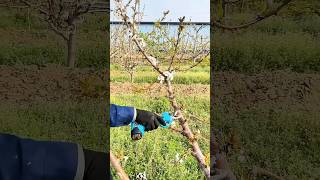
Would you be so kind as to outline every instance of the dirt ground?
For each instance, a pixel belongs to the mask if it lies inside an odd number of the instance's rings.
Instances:
[[[105,91],[101,92],[106,86],[103,79],[105,79],[105,75],[104,71],[96,71],[92,69],[76,69],[72,70],[68,68],[53,64],[49,64],[41,67],[36,65],[26,66],[0,66],[0,101],[5,102],[24,103],[41,101],[74,100],[81,100],[88,98],[102,96]]]
[[[92,69],[76,69],[72,70],[62,66],[51,64],[43,66],[0,66],[0,102],[15,102],[19,103],[37,101],[51,101],[72,99],[73,100],[81,100],[87,98],[98,98],[104,96],[108,90],[105,82],[106,76],[106,70],[96,71]],[[320,104],[320,74],[304,74],[287,71],[277,71],[262,73],[250,76],[233,72],[218,72],[214,78],[214,94],[216,104],[226,106],[230,109],[237,110],[240,108],[248,108],[253,106],[257,103],[281,103],[289,105],[310,103],[319,106]],[[160,93],[165,94],[165,89],[160,89],[159,83],[151,86],[148,84],[139,84],[141,85],[126,83],[111,83],[110,93],[125,93],[146,91],[152,94]],[[210,90],[209,85],[175,85],[177,95],[187,93],[191,95],[204,95],[209,94]]]
[[[215,91],[214,90],[215,104],[219,107],[225,107],[230,110],[250,109],[258,104],[275,105],[283,105],[284,108],[295,108],[298,106],[303,108],[306,110],[310,110],[310,108],[320,108],[320,74],[297,73],[289,71],[276,71],[274,72],[267,72],[249,76],[233,72],[221,72],[216,74],[214,83]]]

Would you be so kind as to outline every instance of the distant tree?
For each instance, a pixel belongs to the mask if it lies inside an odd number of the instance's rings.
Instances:
[[[47,23],[50,29],[62,38],[66,42],[67,46],[67,55],[66,64],[71,68],[75,67],[76,59],[75,52],[76,54],[76,35],[78,24],[82,22],[85,15],[92,13],[103,12],[109,12],[109,2],[105,1],[85,0],[8,0],[0,4],[6,4],[7,7],[14,7],[12,8],[21,7],[30,8],[38,12],[40,18]]]
[[[133,83],[134,81],[134,76],[138,65],[142,64],[139,59],[139,55],[141,55],[139,52],[138,48],[133,44],[128,28],[123,24],[118,24],[116,25],[111,27],[110,30],[110,42],[113,46],[110,46],[110,59],[112,63],[120,65],[129,75],[130,77],[130,82]],[[142,18],[142,12],[140,12],[138,16],[138,20]],[[140,9],[140,3],[137,3],[137,9]],[[115,16],[118,15],[114,11]]]

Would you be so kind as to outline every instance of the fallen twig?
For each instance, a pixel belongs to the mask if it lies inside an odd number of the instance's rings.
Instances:
[[[123,169],[118,159],[114,156],[112,152],[110,150],[110,160],[112,165],[116,171],[118,176],[122,179],[120,180],[129,180],[129,177],[128,176]]]

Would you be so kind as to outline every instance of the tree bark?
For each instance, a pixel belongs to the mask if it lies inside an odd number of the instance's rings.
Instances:
[[[75,31],[71,31],[73,32],[70,32],[69,37],[67,41],[68,50],[67,63],[68,67],[74,68],[75,66],[76,59],[75,55],[76,45],[75,39],[76,41],[75,35]]]
[[[222,2],[222,11],[223,13],[222,18],[222,22],[225,24],[227,24],[227,5],[228,3],[224,0]]]
[[[197,160],[201,169],[203,172],[207,180],[208,179],[209,180],[210,178],[210,167],[207,167],[206,163],[205,162],[205,157],[202,152],[198,143],[194,136],[194,135],[189,127],[188,123],[186,121],[182,115],[179,107],[176,100],[171,82],[172,81],[166,80],[166,83],[168,95],[169,99],[174,110],[174,112],[178,112],[180,118],[178,119],[179,123],[183,129],[183,135],[188,138],[189,142],[191,145],[193,150],[191,151],[193,152],[192,154]]]
[[[133,83],[134,83],[134,76],[132,71],[130,74],[130,82]]]

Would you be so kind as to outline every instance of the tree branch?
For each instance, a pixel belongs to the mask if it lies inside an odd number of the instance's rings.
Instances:
[[[64,31],[60,31],[52,22],[47,21],[49,25],[51,30],[53,30],[56,34],[60,36],[66,41],[70,40],[68,39],[70,38],[66,36],[63,32]]]
[[[175,56],[176,56],[179,44],[181,40],[181,36],[182,32],[184,29],[184,24],[185,16],[181,17],[183,18],[179,18],[179,26],[178,30],[177,39],[175,43],[174,44],[174,50],[173,54],[171,58],[170,64],[168,68],[168,71],[170,71],[174,61]]]
[[[247,28],[257,23],[274,15],[277,15],[278,12],[293,0],[284,0],[284,2],[276,8],[267,12],[266,14],[262,15],[256,15],[258,16],[254,19],[242,24],[233,26],[229,26],[218,22],[219,21],[213,20],[211,21],[211,25],[216,27],[219,28],[227,30],[237,30]]]
[[[184,118],[181,113],[180,107],[178,105],[174,94],[173,87],[170,80],[166,80],[167,91],[168,93],[169,99],[174,110],[175,114],[177,114],[179,123],[181,126],[183,130],[183,135],[188,139],[190,144],[191,144],[193,151],[193,155],[197,160],[199,164],[200,167],[204,173],[205,176],[208,180],[210,177],[210,170],[207,166],[205,162],[205,158],[199,146],[198,142],[193,139],[195,139],[193,134],[188,124]]]
[[[147,60],[155,70],[165,77],[165,80],[167,89],[168,97],[172,107],[173,107],[175,116],[179,122],[179,123],[182,128],[183,135],[188,139],[190,144],[192,147],[192,154],[196,159],[197,160],[201,170],[202,170],[204,174],[207,179],[210,179],[210,168],[206,166],[205,158],[196,139],[189,126],[182,114],[179,106],[178,105],[174,94],[173,87],[170,80],[168,78],[159,68],[144,49],[138,39],[140,39],[136,33],[135,24],[135,19],[129,22],[129,18],[126,13],[127,4],[126,6],[123,5],[121,0],[115,0],[118,4],[117,3],[118,8],[117,11],[122,19],[124,23],[130,30],[134,37],[132,39],[135,43],[140,51]],[[134,7],[133,10],[135,9]],[[134,14],[136,13],[135,11]]]
[[[20,0],[21,2],[25,4],[25,5],[31,7],[29,8],[34,8],[40,11],[40,13],[47,15],[49,15],[49,13],[41,8],[39,5],[37,6],[26,0]]]
[[[130,180],[128,176],[123,169],[118,159],[114,156],[112,152],[110,150],[110,160],[112,165],[116,171],[118,176],[122,179],[120,180]]]

